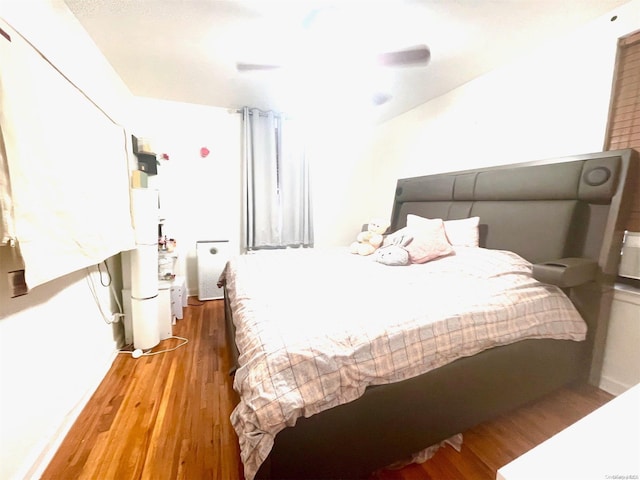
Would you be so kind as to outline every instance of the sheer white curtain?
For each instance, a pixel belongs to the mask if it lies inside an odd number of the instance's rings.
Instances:
[[[285,118],[273,112],[265,112],[245,107],[243,111],[244,199],[245,225],[245,249],[250,250],[263,248],[304,247],[313,246],[313,231],[309,168],[308,161],[305,155],[303,130],[294,120]]]

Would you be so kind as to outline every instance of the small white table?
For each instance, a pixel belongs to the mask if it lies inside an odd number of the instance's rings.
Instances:
[[[534,480],[547,479],[577,480],[640,479],[640,384],[638,384],[572,425],[498,470],[496,480]]]

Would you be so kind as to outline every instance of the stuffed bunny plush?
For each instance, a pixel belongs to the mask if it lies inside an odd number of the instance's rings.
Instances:
[[[383,247],[377,250],[375,260],[376,261],[385,265],[394,266],[400,266],[407,265],[410,263],[408,251],[401,246],[393,245],[388,245],[390,246]]]
[[[382,247],[376,251],[375,261],[376,261],[385,265],[394,266],[401,266],[411,264],[408,251],[404,247],[410,243],[413,239],[413,237],[405,236],[403,235],[393,239],[393,243]]]

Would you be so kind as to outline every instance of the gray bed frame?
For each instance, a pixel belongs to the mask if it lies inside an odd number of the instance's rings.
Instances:
[[[534,264],[534,275],[542,281],[562,286],[589,325],[587,341],[583,342],[555,340],[527,340],[490,349],[473,356],[460,359],[426,374],[394,384],[371,387],[358,400],[298,421],[278,434],[271,453],[258,472],[257,478],[365,478],[376,469],[390,464],[505,412],[538,398],[568,383],[586,380],[597,385],[600,375],[610,307],[626,220],[630,207],[632,192],[631,179],[638,174],[638,157],[634,150],[629,149],[398,180],[391,221],[391,231],[405,226],[407,213],[433,218],[455,219],[479,216],[481,247],[514,251]],[[226,301],[227,323],[233,363],[237,362],[232,314]]]

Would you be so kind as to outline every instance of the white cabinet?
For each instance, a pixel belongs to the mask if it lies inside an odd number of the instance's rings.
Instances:
[[[615,395],[619,394],[640,382],[640,350],[638,346],[640,342],[640,290],[623,285],[617,285],[614,293],[604,354],[602,372],[599,387]]]

